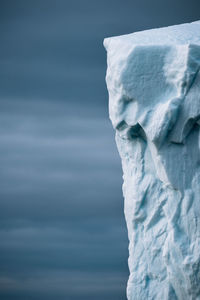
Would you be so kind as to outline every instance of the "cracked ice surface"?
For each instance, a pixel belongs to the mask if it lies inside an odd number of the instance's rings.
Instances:
[[[109,93],[109,108],[110,118],[116,131],[116,141],[122,161],[124,185],[123,190],[125,201],[125,215],[128,229],[129,241],[129,264],[130,274],[127,287],[127,296],[129,300],[144,300],[148,299],[157,300],[164,299],[176,300],[200,299],[200,134],[200,21],[191,23],[151,30],[105,39],[104,44],[107,51],[107,60],[108,66],[106,80]]]

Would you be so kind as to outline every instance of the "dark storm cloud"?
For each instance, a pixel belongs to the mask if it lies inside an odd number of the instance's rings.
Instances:
[[[93,110],[91,105],[89,110],[79,104],[62,101],[53,102],[46,100],[18,100],[8,99],[2,101],[3,111],[0,123],[1,146],[0,151],[1,178],[0,187],[0,237],[2,244],[0,251],[0,295],[5,299],[33,297],[51,299],[95,299],[116,299],[119,295],[123,300],[127,273],[127,267],[125,261],[127,254],[127,235],[122,215],[123,207],[121,195],[121,169],[111,126],[102,109]]]
[[[108,120],[107,93],[104,79],[106,68],[106,54],[102,44],[104,37],[128,33],[139,30],[191,21],[199,19],[200,2],[181,0],[173,1],[115,0],[103,1],[91,0],[44,0],[24,1],[5,0],[0,2],[0,102],[1,106],[0,117],[0,238],[0,298],[7,300],[15,299],[98,300],[125,300],[125,286],[128,275],[127,266],[127,235],[123,213],[123,202],[121,188],[122,181],[120,162],[114,141],[114,133]]]
[[[66,299],[66,294],[69,299],[85,299],[94,300],[92,299],[101,300],[103,299],[108,300],[118,300],[125,299],[122,291],[124,286],[123,281],[124,274],[122,273],[117,274],[113,272],[109,274],[106,272],[97,272],[93,271],[93,273],[84,271],[82,272],[78,271],[74,272],[60,271],[58,272],[54,271],[53,273],[49,272],[40,274],[31,274],[28,280],[21,278],[4,278],[0,279],[0,283],[4,288],[1,290],[5,300],[12,299],[25,299],[27,294],[30,295],[29,299],[55,299],[55,293],[58,300],[59,299]],[[19,292],[15,295],[10,291],[8,295],[8,291],[15,290]]]
[[[121,266],[123,259],[119,252],[126,253],[123,250],[126,239],[120,239],[121,243],[122,244],[118,245],[118,236],[125,232],[115,225],[118,223],[111,220],[103,226],[99,223],[91,222],[95,225],[92,229],[89,223],[83,222],[84,229],[76,226],[71,230],[72,228],[65,226],[50,227],[50,226],[42,228],[36,227],[16,228],[8,231],[2,230],[0,232],[0,236],[4,243],[3,248],[0,252],[3,258],[2,267],[0,273],[2,273],[2,270],[12,271],[12,275],[23,276],[25,271],[30,273],[38,271],[38,268],[61,270],[85,270],[114,271],[126,270],[126,268],[122,269]],[[111,234],[113,243],[112,247],[108,247],[110,236]],[[108,251],[106,258],[104,252],[106,247]],[[12,253],[12,264],[8,259]],[[113,251],[117,246],[121,251]],[[113,255],[113,260],[110,260],[110,255]],[[111,227],[107,230],[106,226],[110,226]],[[15,252],[12,251],[14,247]],[[41,254],[47,254],[44,256]],[[33,258],[30,260],[30,256]]]

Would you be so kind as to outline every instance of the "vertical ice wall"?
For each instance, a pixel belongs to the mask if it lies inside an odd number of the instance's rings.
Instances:
[[[109,108],[110,118],[116,131],[116,142],[122,161],[124,185],[123,190],[125,201],[125,215],[128,229],[129,241],[129,264],[130,274],[127,287],[127,296],[129,300],[166,300],[179,300],[200,299],[200,130],[200,21],[194,23],[144,31],[118,37],[106,38],[104,42],[108,57],[107,61],[108,65],[106,80],[109,93]]]

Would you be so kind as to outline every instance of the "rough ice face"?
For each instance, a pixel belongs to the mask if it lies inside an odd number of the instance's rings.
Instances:
[[[122,161],[124,185],[123,190],[125,201],[125,215],[127,223],[129,239],[129,264],[130,274],[127,287],[127,296],[129,300],[192,299],[200,299],[200,130],[200,21],[194,23],[144,31],[122,36],[104,39],[104,43],[108,56],[108,66],[106,78],[109,95],[109,108],[110,118],[116,131],[116,141]]]

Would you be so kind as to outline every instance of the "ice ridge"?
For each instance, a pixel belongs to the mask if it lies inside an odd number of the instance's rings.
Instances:
[[[107,38],[103,41],[107,52],[107,70],[106,79],[109,95],[109,113],[113,126],[116,130],[116,142],[122,160],[123,176],[123,192],[125,200],[124,208],[129,238],[129,266],[130,274],[127,287],[127,300],[144,300],[148,299],[157,300],[193,300],[200,299],[200,127],[200,21],[197,22],[138,32],[122,36]]]

